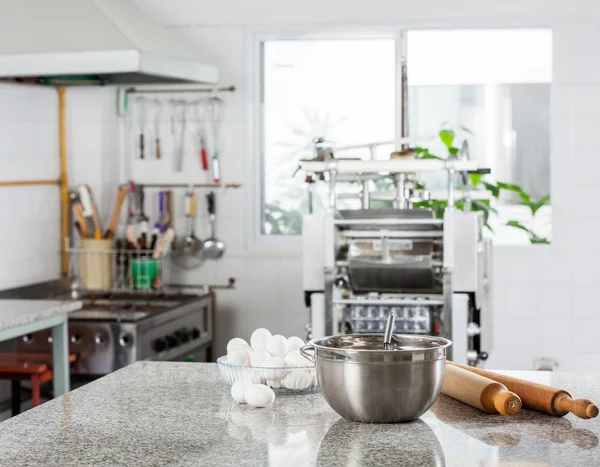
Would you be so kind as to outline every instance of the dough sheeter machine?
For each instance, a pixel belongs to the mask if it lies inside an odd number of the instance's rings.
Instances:
[[[309,191],[309,213],[303,217],[303,285],[306,303],[311,309],[310,331],[313,337],[342,333],[383,332],[388,315],[393,309],[396,313],[395,333],[439,335],[453,340],[448,357],[457,362],[474,365],[485,359],[492,348],[491,290],[492,244],[483,237],[484,221],[482,212],[468,210],[471,200],[482,194],[476,191],[456,189],[457,175],[478,170],[476,161],[453,159],[446,160],[401,158],[386,160],[333,159],[333,149],[320,147],[316,150],[318,160],[300,161],[300,169],[305,172]],[[442,218],[437,218],[430,208],[413,208],[413,203],[430,199],[432,194],[416,183],[415,174],[441,171],[447,173],[447,192],[440,194],[448,201]],[[337,193],[336,187],[340,182],[357,181],[362,185],[360,209],[337,209],[338,202],[345,194]],[[324,212],[312,213],[312,188],[319,180],[329,182],[328,208]],[[394,190],[382,193],[369,191],[373,181],[384,177],[393,179]],[[370,209],[373,199],[390,199],[394,208]],[[455,209],[456,199],[464,199],[465,211]],[[374,145],[365,145],[373,151]]]

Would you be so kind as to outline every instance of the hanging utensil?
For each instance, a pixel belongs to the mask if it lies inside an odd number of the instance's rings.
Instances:
[[[134,224],[136,221],[138,213],[137,211],[136,186],[133,181],[129,181],[129,185],[128,208],[128,224]]]
[[[146,115],[145,116],[146,111],[145,104],[146,106],[145,100],[142,96],[137,98],[138,108],[138,113],[139,135],[139,148],[140,160],[145,158],[144,150],[145,152],[145,143],[144,130]]]
[[[213,183],[220,183],[221,176],[220,171],[219,156],[220,158],[219,149],[220,126],[222,114],[223,100],[216,96],[212,96],[207,103],[207,116],[211,126],[212,134],[212,151],[211,164]]]
[[[165,205],[166,217],[168,218],[167,223],[167,227],[173,229],[173,202],[172,198],[173,198],[171,189],[165,192]],[[175,244],[176,240],[175,235],[171,243],[172,247],[175,248]]]
[[[159,201],[159,213],[157,222],[155,224],[155,228],[158,228],[161,233],[164,233],[169,227],[169,220],[170,222],[169,214],[167,211],[167,192],[162,190],[158,193]]]
[[[180,110],[177,115],[172,118],[172,131],[176,143],[175,152],[175,165],[174,170],[177,172],[181,172],[183,168],[184,147],[186,120],[186,105],[185,101],[173,101],[175,108],[180,107]]]
[[[165,232],[168,228],[168,219],[166,219],[165,206],[165,200],[166,196],[164,191],[160,190],[158,194],[159,214],[157,220],[154,225],[152,231],[150,247],[149,250],[154,250],[158,240],[161,234]]]
[[[160,100],[156,100],[155,103],[156,106],[154,118],[155,135],[155,158],[160,161],[161,158],[160,134],[160,127],[162,111],[162,103]]]
[[[202,101],[197,101],[195,108],[195,124],[194,131],[195,131],[198,144],[198,148],[200,156],[200,164],[203,171],[208,171],[208,156],[206,136],[206,111],[203,107]]]
[[[137,202],[139,212],[137,220],[137,235],[139,239],[140,247],[144,251],[148,246],[147,238],[149,231],[149,226],[148,224],[149,218],[145,215],[144,208],[145,201],[144,186],[139,184],[136,186]]]
[[[212,191],[206,195],[208,207],[209,220],[211,231],[210,237],[205,240],[202,247],[203,253],[206,258],[214,259],[218,259],[222,257],[225,251],[225,245],[222,241],[218,240],[215,236],[216,212],[215,197],[215,193]]]
[[[195,235],[195,213],[196,205],[195,194],[191,186],[186,193],[185,198],[185,206],[186,204],[185,214],[187,225],[187,230],[188,234],[185,238],[178,241],[177,246],[173,252],[172,256],[173,260],[178,267],[189,270],[199,267],[202,263],[204,259],[202,252],[202,243]]]

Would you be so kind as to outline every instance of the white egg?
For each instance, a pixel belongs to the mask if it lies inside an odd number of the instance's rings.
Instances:
[[[245,393],[245,397],[246,403],[254,407],[266,407],[270,405],[274,402],[275,398],[275,394],[272,389],[265,385],[259,384],[254,384],[246,389]]]
[[[254,384],[263,384],[264,382],[264,378],[256,371],[252,369],[248,369],[242,374],[241,378]]]
[[[305,344],[303,340],[301,338],[294,336],[287,338],[288,347],[288,351],[299,350]]]
[[[289,373],[282,381],[283,386],[288,389],[295,390],[300,390],[308,388],[312,382],[312,377],[305,371],[300,371],[296,370]]]
[[[288,352],[285,358],[288,367],[297,367],[314,366],[314,364],[300,354],[299,350],[295,350]]]
[[[250,362],[249,354],[245,348],[238,346],[233,348],[228,352],[227,357],[227,363],[234,365],[243,366],[248,366]]]
[[[272,356],[277,357],[282,357],[286,355],[288,351],[288,342],[286,338],[282,335],[274,335],[269,338],[267,344],[266,349]]]
[[[278,389],[281,388],[281,379],[276,379],[278,380],[266,380],[266,384],[270,387],[274,389]]]
[[[246,403],[245,397],[245,393],[248,388],[254,384],[249,381],[241,379],[242,380],[235,381],[231,388],[231,395],[235,402],[242,404]]]
[[[268,380],[278,380],[282,378],[286,375],[287,371],[287,365],[285,359],[281,357],[271,357],[264,361],[261,366],[266,368],[263,375]]]
[[[253,351],[250,357],[250,362],[253,367],[259,367],[263,366],[264,361],[265,361],[271,358],[271,355],[265,350],[257,350]]]
[[[248,346],[248,344],[244,339],[238,338],[237,337],[230,340],[227,345],[227,352],[229,352],[232,348],[236,346],[243,345]]]
[[[266,350],[268,342],[271,337],[271,332],[264,328],[259,328],[254,331],[251,336],[250,343],[251,347],[255,350]]]

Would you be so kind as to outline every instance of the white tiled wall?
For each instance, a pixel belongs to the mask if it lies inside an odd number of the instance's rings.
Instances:
[[[4,266],[0,270],[0,289],[56,278],[60,272],[59,257],[57,253],[60,248],[60,218],[59,189],[53,186],[0,187],[0,259]],[[58,99],[56,91],[51,89],[0,83],[0,180],[51,179],[57,180],[59,176],[58,137]]]
[[[5,266],[0,269],[0,289],[8,288],[58,278],[60,274],[60,199],[58,186],[0,187],[0,258]],[[35,86],[0,83],[0,180],[33,180],[46,179],[59,180],[58,95],[55,89]],[[92,187],[98,203],[103,207],[114,199],[112,187],[118,183],[119,155],[117,122],[115,116],[114,89],[99,89],[80,88],[69,90],[67,94],[68,153],[70,184],[87,183]]]
[[[222,84],[234,84],[241,89],[233,99],[244,99],[247,65],[244,57],[245,39],[250,28],[272,29],[280,27],[321,28],[359,26],[366,28],[393,24],[410,28],[443,27],[553,27],[555,44],[554,83],[552,93],[552,186],[554,242],[551,246],[495,246],[494,285],[494,329],[496,346],[490,357],[490,366],[510,368],[531,368],[534,359],[543,356],[558,359],[561,369],[600,368],[600,351],[594,346],[593,333],[600,321],[596,314],[595,291],[600,284],[596,265],[600,248],[592,237],[600,225],[600,217],[595,208],[600,185],[598,181],[600,138],[597,130],[600,126],[600,68],[597,57],[600,52],[600,6],[597,2],[530,1],[480,2],[473,0],[408,2],[377,0],[371,2],[332,0],[326,1],[281,2],[262,0],[250,4],[239,0],[228,0],[210,3],[178,0],[166,4],[157,0],[136,0],[137,4],[191,40],[222,69]],[[249,258],[247,249],[240,255],[230,255],[214,268],[214,276],[225,277],[229,271],[238,273],[240,288],[234,293],[223,292],[219,297],[227,306],[226,318],[232,332],[222,329],[223,338],[266,323],[282,321],[280,332],[299,332],[306,318],[299,289],[301,261],[298,256],[278,259]],[[230,170],[234,159],[225,154],[224,171],[235,170],[235,178],[245,183],[242,193],[248,195],[254,181],[251,176],[239,174],[242,164]],[[241,228],[223,234],[239,245],[243,244],[240,237],[248,232],[248,220],[247,216],[230,221]],[[242,111],[237,119],[239,131],[249,124]],[[243,141],[243,133],[224,133],[225,137]],[[257,157],[249,153],[241,153],[238,157]]]
[[[558,359],[561,369],[600,368],[600,352],[594,344],[593,333],[600,321],[596,315],[595,292],[600,284],[596,266],[600,243],[594,241],[594,233],[600,226],[600,216],[596,211],[596,196],[600,189],[597,176],[600,166],[598,130],[600,124],[600,4],[594,1],[566,2],[559,0],[484,2],[473,0],[439,1],[346,0],[278,2],[274,0],[201,2],[190,0],[134,0],[142,8],[196,44],[201,53],[220,67],[223,85],[235,84],[237,91],[224,97],[228,105],[224,116],[222,154],[223,180],[242,182],[240,190],[220,190],[218,200],[220,211],[218,234],[227,243],[228,252],[222,260],[181,277],[190,282],[221,282],[233,275],[238,281],[236,290],[218,292],[218,353],[230,336],[244,336],[261,324],[285,334],[301,334],[307,318],[301,290],[301,257],[297,254],[261,256],[255,253],[250,237],[250,217],[247,200],[254,188],[254,179],[248,169],[259,162],[247,146],[248,106],[246,39],[250,28],[302,27],[319,29],[397,25],[403,27],[553,27],[555,44],[554,83],[552,91],[552,151],[553,245],[528,247],[495,247],[494,284],[495,347],[490,358],[490,366],[510,368],[531,368],[533,358],[544,356]],[[102,212],[107,212],[120,174],[119,120],[114,113],[114,90],[108,89],[71,89],[68,93],[71,180],[75,183],[89,183],[98,197]],[[56,143],[55,126],[56,102],[52,90],[20,91],[22,98],[15,99],[14,88],[0,87],[2,131],[17,138],[1,138],[0,145],[4,170],[25,171],[6,174],[6,180],[20,175],[57,176]],[[12,266],[3,270],[0,283],[3,287],[25,280],[27,264],[48,248],[45,235],[57,235],[58,197],[53,187],[33,189],[0,189],[0,238],[14,246],[5,261]],[[149,161],[134,165],[132,175],[156,181],[174,181],[168,171]],[[10,236],[18,216],[23,228],[44,218],[44,228],[36,227],[16,240]],[[43,268],[51,276],[58,267],[58,259],[51,254]],[[199,236],[206,234],[206,218],[198,219]],[[44,111],[49,114],[46,126],[39,123]],[[31,215],[24,209],[32,204],[38,207]],[[18,242],[27,253],[15,253]],[[43,137],[27,138],[32,130]],[[33,194],[47,189],[47,195]]]

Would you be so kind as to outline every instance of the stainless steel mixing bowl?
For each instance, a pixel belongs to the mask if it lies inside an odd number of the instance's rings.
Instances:
[[[445,372],[446,350],[451,344],[449,340],[437,337],[410,335],[394,335],[392,344],[388,349],[384,349],[382,334],[354,334],[327,337],[313,340],[299,350],[303,355],[315,363],[319,386],[326,401],[337,413],[349,420],[370,423],[388,423],[405,422],[417,419],[431,407],[441,392]]]

